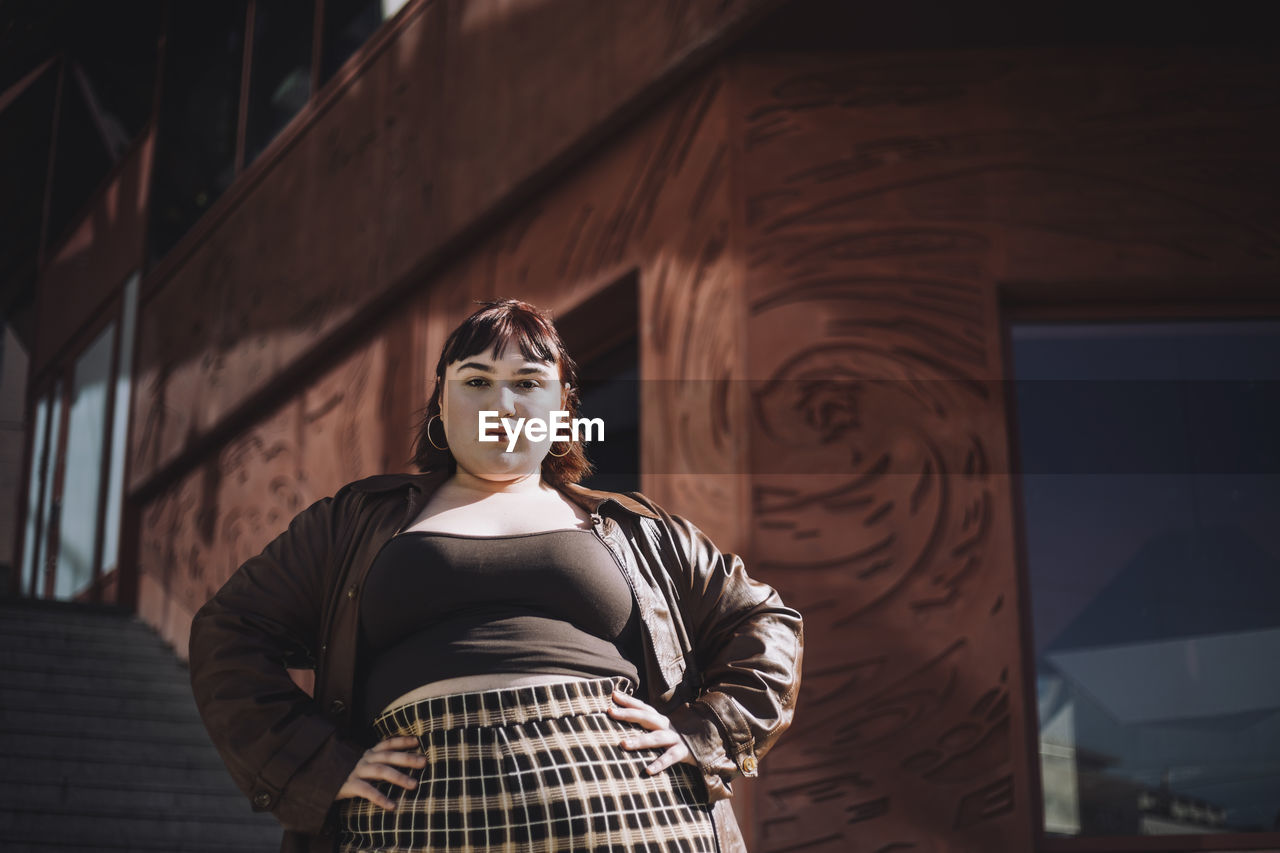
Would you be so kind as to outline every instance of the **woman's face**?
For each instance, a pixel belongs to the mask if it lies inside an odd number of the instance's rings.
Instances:
[[[560,383],[559,365],[527,360],[516,345],[509,344],[502,359],[496,357],[496,346],[485,353],[465,358],[447,365],[441,396],[441,416],[449,448],[460,469],[480,478],[496,481],[508,480],[537,473],[552,444],[549,435],[532,442],[521,429],[512,451],[507,451],[510,441],[498,418],[525,419],[537,418],[549,424],[552,412],[565,407],[567,393]],[[497,425],[489,431],[499,439],[494,442],[480,442],[480,415],[482,411],[498,412],[498,416],[489,420]]]

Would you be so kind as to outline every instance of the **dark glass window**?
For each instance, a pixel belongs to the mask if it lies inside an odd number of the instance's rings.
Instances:
[[[638,339],[632,338],[619,341],[610,349],[597,355],[582,367],[580,398],[582,418],[600,418],[605,427],[604,441],[584,442],[587,455],[595,467],[595,472],[581,483],[588,488],[618,491],[639,490],[639,420]]]
[[[70,57],[83,73],[83,90],[101,116],[102,127],[100,133],[114,157],[118,156],[139,133],[152,115],[158,43],[163,17],[162,0],[131,0],[126,4],[73,4],[74,14],[68,34]]]
[[[604,440],[583,442],[587,457],[594,465],[594,473],[581,482],[584,487],[614,491],[631,491],[640,489],[640,396],[638,330],[639,309],[637,276],[629,273],[555,322],[569,352],[579,367],[580,399],[580,418],[600,418],[604,426]]]
[[[26,270],[34,279],[51,144],[51,132],[57,81],[57,68],[49,68],[0,114],[0,214],[3,225],[0,229],[0,281],[10,282]]]
[[[159,113],[151,223],[151,258],[162,257],[229,186],[235,176],[235,158],[247,0],[221,0],[215,3],[176,2],[171,4]]]
[[[325,0],[324,8],[323,43],[321,78],[322,83],[328,81],[348,58],[358,50],[380,26],[382,22],[394,16],[407,0]]]
[[[156,53],[161,17],[160,0],[134,0],[128,4],[84,3],[71,0],[21,0],[4,4],[0,23],[0,90],[18,97],[0,115],[0,218],[6,225],[0,240],[0,280],[32,277],[43,224],[47,221],[46,250],[56,252],[61,238],[150,117],[153,104]],[[58,105],[58,133],[50,151],[54,105]],[[50,156],[54,158],[51,185],[46,188]],[[33,81],[26,76],[43,66],[44,70]]]
[[[152,187],[150,262],[163,257],[231,184],[239,170],[257,157],[311,98],[316,0],[260,0],[253,5],[252,40],[244,115],[242,163],[236,161],[240,135],[242,75],[249,0],[228,0],[216,3],[172,3],[167,38]],[[326,80],[389,18],[405,5],[406,0],[324,0],[321,15],[321,79]]]
[[[254,5],[253,46],[246,138],[245,164],[250,163],[306,104],[311,92],[311,60],[315,11],[314,0],[260,0]]]
[[[139,0],[122,9],[112,4],[81,4],[62,23],[57,35],[65,41],[65,67],[49,215],[49,241],[55,245],[141,130],[153,107],[156,52],[162,15],[158,0]]]
[[[48,237],[52,248],[66,231],[72,220],[110,170],[115,161],[111,136],[113,130],[106,115],[102,114],[98,105],[86,99],[89,82],[76,67],[67,67],[63,86],[55,155],[49,214]]]
[[[1012,329],[1017,425],[1033,629],[1046,834],[1051,836],[1168,835],[1276,831],[1280,824],[1280,450],[1280,320],[1109,323],[1105,324],[1016,324]]]

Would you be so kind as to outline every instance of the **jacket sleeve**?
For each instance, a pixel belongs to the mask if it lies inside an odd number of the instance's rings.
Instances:
[[[254,811],[270,810],[286,829],[312,834],[319,832],[338,791],[362,755],[363,748],[340,737],[335,725],[325,718],[316,702],[295,684],[285,667],[314,659],[335,530],[335,498],[324,498],[302,511],[260,554],[247,560],[197,613],[191,627],[189,657],[193,694],[205,726],[236,784],[249,797]]]
[[[674,728],[681,734],[702,771],[712,801],[731,796],[731,780],[739,775],[756,777],[758,763],[792,721],[800,681],[803,647],[803,625],[800,613],[784,604],[775,589],[748,576],[740,556],[721,552],[693,523],[654,507],[663,517],[674,547],[677,565],[668,569],[680,585],[682,618],[690,635],[701,676],[701,688],[693,701],[666,713]]]

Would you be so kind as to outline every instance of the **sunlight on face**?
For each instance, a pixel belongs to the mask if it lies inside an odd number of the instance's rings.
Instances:
[[[441,399],[441,415],[450,449],[460,469],[482,479],[501,480],[530,475],[538,471],[551,446],[550,438],[534,442],[522,433],[509,453],[506,434],[498,429],[498,442],[481,442],[479,436],[480,412],[497,411],[501,417],[550,420],[551,412],[565,407],[567,392],[560,380],[558,365],[525,359],[517,346],[509,343],[501,360],[496,356],[496,346],[488,351],[447,365]]]

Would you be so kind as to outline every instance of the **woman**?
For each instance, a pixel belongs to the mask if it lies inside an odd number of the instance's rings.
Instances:
[[[413,460],[424,474],[375,476],[350,484],[305,510],[261,554],[245,563],[197,614],[191,632],[191,677],[201,716],[234,778],[258,810],[271,810],[286,827],[284,850],[745,850],[727,799],[733,777],[756,774],[757,762],[791,721],[799,679],[802,643],[801,618],[768,587],[748,578],[738,557],[720,552],[694,525],[661,509],[639,493],[594,492],[575,484],[589,469],[580,444],[520,433],[510,450],[506,433],[482,441],[481,413],[548,422],[556,409],[577,417],[576,369],[548,318],[522,301],[488,302],[451,333],[441,355]],[[314,700],[296,688],[284,668],[315,665]]]

